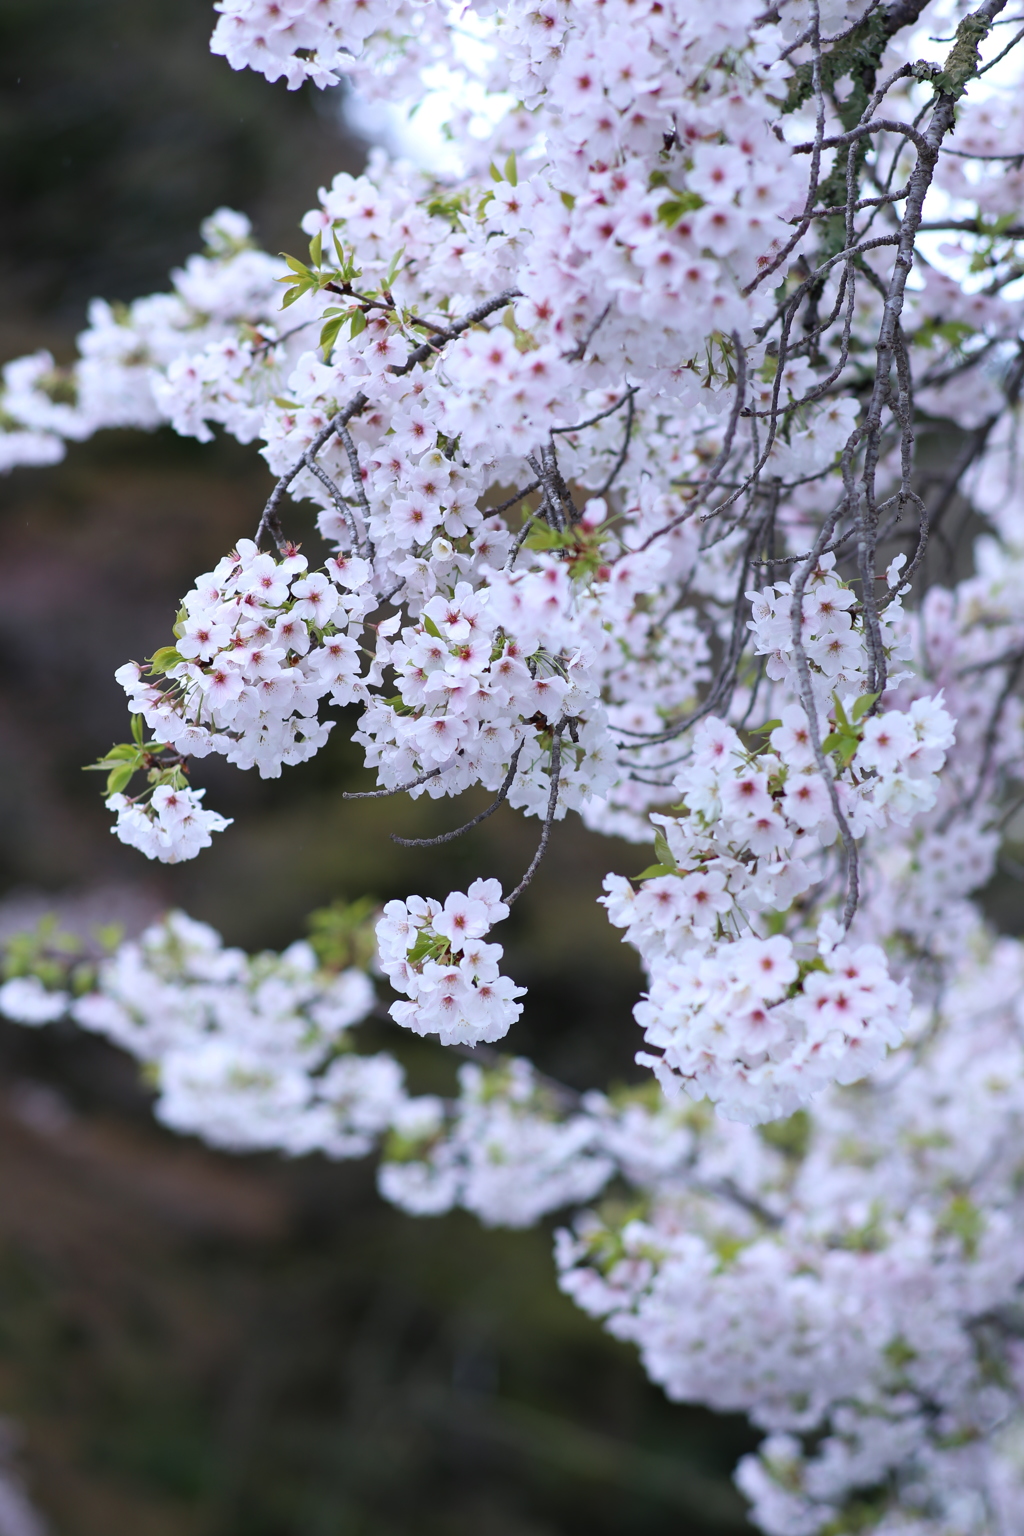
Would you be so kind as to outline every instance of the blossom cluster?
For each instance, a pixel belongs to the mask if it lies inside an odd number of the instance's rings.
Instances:
[[[956,1511],[1021,1497],[1014,1443],[1019,1367],[1013,1322],[1021,1272],[1019,1126],[1024,1109],[1024,1069],[1016,1019],[1024,983],[1024,946],[1010,939],[993,944],[976,925],[940,1008],[916,1010],[907,1045],[858,1087],[829,1089],[808,1113],[758,1129],[716,1118],[706,1103],[671,1104],[643,1089],[576,1099],[519,1059],[490,1070],[464,1065],[456,1100],[407,1096],[394,1060],[345,1050],[351,1027],[367,1010],[373,994],[362,972],[319,973],[305,946],[249,960],[180,914],[127,945],[101,970],[98,989],[71,1006],[77,1016],[149,1064],[164,1122],[222,1145],[357,1155],[382,1137],[381,1191],[402,1208],[424,1216],[462,1205],[489,1224],[525,1226],[546,1212],[593,1199],[616,1173],[634,1195],[581,1215],[556,1243],[562,1285],[577,1303],[639,1349],[649,1374],[675,1399],[748,1412],[768,1437],[738,1473],[758,1523],[771,1536],[824,1530],[864,1488],[884,1488],[877,1520],[908,1505],[926,1511],[940,1531]],[[16,1017],[24,1000],[8,981],[3,1006]],[[26,1022],[40,1022],[38,996],[24,1003]],[[39,987],[52,1013],[68,999]]]
[[[523,1011],[516,999],[526,992],[499,973],[502,946],[482,942],[491,927],[509,915],[498,880],[474,880],[467,893],[450,893],[442,906],[437,900],[417,897],[387,903],[376,931],[381,968],[394,988],[410,1000],[391,1004],[391,1018],[420,1035],[436,1033],[442,1044],[473,1045],[502,1038]]]
[[[225,57],[233,69],[252,68],[272,82],[283,78],[292,91],[308,80],[320,88],[337,84],[341,76],[352,71],[363,52],[370,52],[375,64],[405,65],[403,74],[409,75],[411,44],[415,37],[424,63],[429,56],[424,45],[429,41],[437,46],[444,37],[444,26],[431,23],[430,8],[403,1],[369,5],[363,0],[219,0],[215,7],[220,13],[211,41],[211,51]],[[395,37],[403,39],[401,51],[395,47]]]
[[[741,1463],[738,1481],[753,1503],[752,1517],[771,1536],[827,1530],[872,1489],[872,1530],[900,1529],[900,1515],[914,1510],[924,1532],[1012,1530],[1022,1490],[1018,1455],[1020,1370],[1015,1308],[1024,1260],[1017,1218],[1022,1067],[1016,1019],[1022,976],[1020,943],[1005,940],[964,964],[942,1009],[917,1014],[909,1046],[859,1088],[839,1090],[762,1134],[712,1118],[695,1105],[674,1165],[648,1184],[650,1202],[639,1216],[590,1213],[558,1238],[563,1288],[617,1336],[637,1343],[649,1373],[674,1398],[747,1413],[768,1433],[759,1453]],[[1011,1523],[987,1523],[993,1507]]]
[[[648,1042],[662,1050],[660,1057],[639,1053],[638,1062],[651,1066],[669,1094],[683,1086],[695,1098],[711,1098],[730,1119],[772,1120],[793,1112],[830,1082],[847,1083],[860,1080],[883,1059],[889,1047],[899,1045],[910,1009],[910,989],[890,980],[884,953],[873,945],[850,946],[823,942],[814,960],[797,961],[792,941],[780,935],[767,939],[743,938],[705,954],[693,950],[671,965],[654,971],[648,996],[636,1006],[635,1016]]]
[[[650,990],[634,1011],[648,1043],[662,1049],[659,1057],[643,1053],[637,1059],[654,1069],[668,1092],[684,1087],[694,1098],[710,1097],[730,1117],[755,1121],[787,1115],[830,1082],[851,1082],[868,1073],[901,1038],[911,1003],[907,987],[890,979],[885,955],[876,945],[845,946],[834,917],[825,914],[815,933],[805,925],[792,937],[762,931],[823,879],[823,850],[837,841],[839,816],[858,839],[871,827],[904,824],[934,805],[946,752],[953,742],[952,722],[939,697],[922,696],[908,708],[867,716],[853,706],[851,720],[836,702],[844,725],[825,740],[834,746],[821,774],[808,719],[799,705],[787,706],[764,746],[746,747],[735,728],[711,716],[696,729],[690,761],[673,782],[683,799],[681,816],[654,815],[661,861],[635,885],[619,875],[606,878],[604,902],[611,920],[639,950],[650,978]]]
[[[562,751],[557,816],[608,788],[615,777],[607,746],[607,722],[584,647],[568,648],[572,637],[564,616],[571,603],[568,575],[552,562],[504,582],[496,575],[480,593],[460,581],[448,599],[438,595],[425,604],[416,623],[378,646],[378,658],[392,667],[400,692],[394,701],[373,701],[362,717],[356,739],[367,743],[367,763],[380,765],[380,778],[388,787],[414,779],[419,772],[441,772],[424,786],[427,794],[455,793],[477,782],[495,792],[510,773],[509,804],[542,815],[549,797],[548,768],[554,729],[571,719],[575,726]]]
[[[347,590],[352,571],[333,565],[333,582],[322,571],[309,575],[306,557],[293,551],[280,560],[260,552],[251,539],[244,540],[185,596],[175,629],[175,644],[157,653],[149,664],[127,663],[117,673],[134,713],[141,715],[159,743],[196,758],[216,751],[241,768],[257,767],[262,777],[278,777],[282,765],[304,761],[321,747],[333,724],[316,718],[321,698],[344,705],[363,695],[358,639],[368,607],[366,596]],[[118,813],[117,834],[152,857],[191,857],[210,841],[207,834],[229,824],[197,806],[202,792],[160,786],[143,808],[116,792],[106,803]]]
[[[459,1069],[460,1093],[452,1107],[430,1095],[406,1101],[385,1144],[378,1182],[384,1196],[412,1214],[433,1216],[460,1204],[488,1225],[529,1227],[544,1213],[589,1199],[606,1184],[615,1166],[601,1146],[600,1128],[587,1113],[568,1113],[526,1060],[513,1059],[490,1071],[468,1062]]]
[[[784,581],[747,594],[753,612],[748,624],[754,638],[756,653],[766,657],[765,670],[767,678],[797,686],[797,657],[803,651],[817,704],[823,705],[837,688],[864,693],[869,663],[864,609],[854,589],[838,575],[834,552],[821,555],[809,574],[801,602],[801,624],[798,636],[792,619],[793,595],[792,582]],[[887,662],[906,659],[908,641],[899,631],[903,605],[895,595],[878,616],[880,637]],[[898,568],[891,572],[893,585],[898,585]]]
[[[179,432],[207,441],[212,437],[210,423],[221,423],[243,443],[257,436],[268,403],[279,390],[301,331],[290,342],[280,320],[278,279],[286,269],[282,261],[253,247],[249,218],[234,210],[221,207],[202,224],[205,253],[193,255],[172,276],[172,292],[142,297],[125,306],[96,299],[90,304],[88,328],[78,337],[79,359],[68,369],[59,367],[46,351],[6,364],[0,394],[4,428],[0,432],[0,468],[58,462],[68,441],[78,441],[105,427],[153,428],[167,421]],[[309,306],[300,301],[298,320]]]
[[[213,832],[226,830],[232,820],[202,807],[202,800],[206,791],[159,783],[148,798],[128,797],[121,791],[110,795],[105,802],[107,809],[117,814],[112,830],[121,842],[160,862],[173,863],[193,858],[204,848],[211,846]]]
[[[215,1145],[235,1150],[279,1148],[294,1156],[316,1148],[338,1157],[363,1156],[386,1126],[402,1090],[402,1071],[388,1055],[362,1056],[352,1052],[349,1031],[374,1007],[374,988],[363,971],[352,968],[333,974],[323,972],[310,945],[299,941],[281,954],[250,955],[225,945],[214,929],[174,912],[102,963],[96,989],[70,1004],[71,1015],[82,1027],[102,1034],[146,1064],[157,1089],[156,1115],[176,1131],[200,1134]],[[6,997],[5,1011],[18,1015]]]

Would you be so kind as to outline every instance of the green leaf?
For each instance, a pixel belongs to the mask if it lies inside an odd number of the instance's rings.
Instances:
[[[444,639],[435,622],[431,619],[429,615],[423,614],[423,625],[429,635],[438,639]]]
[[[880,697],[880,693],[877,692],[860,696],[856,701],[852,710],[852,719],[854,723],[859,722],[871,707]]]
[[[350,327],[350,334],[353,339],[366,329],[367,323],[365,312],[360,309],[356,309],[352,313]]]
[[[559,531],[542,522],[538,522],[525,541],[525,546],[529,549],[540,552],[568,548],[575,544],[575,534]]]
[[[575,197],[567,191],[562,191],[559,195],[564,206],[571,211],[575,205]]]
[[[492,180],[497,183],[500,183],[503,179],[502,175],[493,162],[490,163],[489,170]]]
[[[385,279],[385,287],[389,288],[394,279],[397,274],[406,247],[403,244],[397,251],[390,262]]]
[[[845,727],[849,728],[849,721],[836,691],[833,691],[832,697],[837,721],[840,728]]]
[[[149,664],[150,671],[155,674],[165,673],[173,667],[181,663],[184,659],[174,646],[168,646],[158,649],[150,659]]]
[[[766,722],[760,726],[754,728],[750,728],[750,734],[768,734],[781,726],[783,722],[779,719],[774,719]]]
[[[441,195],[435,195],[426,203],[426,211],[429,216],[444,218],[454,227],[457,223],[460,215],[465,211],[465,206],[462,198],[458,195],[445,197]],[[489,189],[483,196],[483,200],[488,199],[494,195]]]
[[[346,323],[346,317],[343,313],[327,321],[321,329],[319,344],[328,362],[341,327]]]
[[[107,796],[120,792],[128,785],[136,770],[137,765],[134,761],[125,763],[111,771],[107,779],[105,792]]]
[[[939,1219],[938,1224],[939,1230],[959,1239],[966,1257],[973,1257],[977,1249],[979,1240],[985,1229],[985,1219],[981,1211],[966,1195],[958,1194],[953,1197]]]
[[[686,214],[704,206],[705,201],[698,193],[690,191],[675,193],[668,199],[658,206],[658,220],[670,226],[676,223]]]
[[[518,185],[518,180],[516,158],[514,151],[509,154],[504,167],[504,175],[506,180],[514,187]]]
[[[279,253],[291,270],[306,280],[309,285],[315,284],[315,277],[313,273],[310,269],[297,259],[284,252]]]
[[[677,872],[675,865],[668,865],[660,863],[656,863],[647,867],[646,869],[636,876],[631,878],[635,881],[641,881],[666,875],[673,874]]]
[[[786,1156],[798,1161],[805,1157],[810,1145],[812,1126],[810,1117],[806,1110],[798,1110],[786,1118],[758,1126],[757,1131],[763,1141]]]
[[[136,744],[140,749],[143,746],[144,734],[142,714],[133,714],[131,721],[131,727],[133,739]]]
[[[856,752],[860,744],[860,738],[857,732],[848,727],[829,734],[822,743],[823,751],[835,754],[843,766],[847,766]]]
[[[372,896],[364,896],[351,903],[336,900],[328,906],[312,912],[309,917],[310,942],[322,966],[334,972],[353,967],[369,970],[376,954],[375,921],[377,902]]]
[[[448,948],[447,940],[434,934],[429,929],[423,929],[419,933],[414,945],[407,953],[408,963],[415,965],[427,958],[438,956]]]
[[[318,231],[311,240],[309,246],[310,257],[313,268],[319,268],[322,263],[322,232]]]
[[[675,858],[671,850],[667,839],[663,831],[657,830],[654,841],[654,848],[657,859],[661,864],[665,865],[671,870],[675,870],[677,866]]]
[[[105,953],[112,953],[121,943],[125,936],[123,924],[115,923],[95,925],[92,931],[95,938]]]
[[[281,308],[284,309],[288,307],[309,290],[310,284],[298,284],[289,289],[283,298]]]

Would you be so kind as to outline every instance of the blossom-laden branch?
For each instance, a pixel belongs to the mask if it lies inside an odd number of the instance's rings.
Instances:
[[[637,1348],[670,1394],[748,1412],[769,1437],[739,1475],[768,1536],[853,1529],[1003,1536],[1022,1498],[1009,1455],[1018,1371],[1005,1326],[1020,1281],[1021,947],[992,937],[969,897],[988,879],[1019,792],[1024,739],[1024,480],[1019,429],[1024,97],[1015,87],[1020,28],[991,0],[955,20],[924,0],[783,0],[777,5],[542,6],[509,0],[492,10],[495,131],[447,183],[376,156],[364,177],[338,176],[303,223],[309,262],[255,252],[244,220],[222,209],[162,303],[94,310],[80,363],[63,372],[42,354],[4,370],[2,462],[46,462],[102,424],[171,425],[203,439],[217,424],[261,448],[276,480],[256,529],[185,594],[167,647],[121,669],[134,731],[101,762],[118,836],[161,860],[190,857],[228,825],[202,806],[192,763],[213,752],[270,777],[316,753],[347,709],[375,784],[349,797],[489,795],[485,810],[414,846],[446,844],[496,813],[535,816],[541,835],[523,879],[507,894],[484,873],[463,892],[390,903],[375,930],[394,1023],[469,1052],[505,1038],[524,1006],[490,932],[536,877],[563,815],[655,850],[642,874],[609,877],[604,904],[643,958],[643,1089],[619,1097],[569,1094],[522,1062],[472,1061],[453,1100],[407,1096],[396,1060],[350,1051],[343,974],[302,949],[252,962],[181,920],[108,958],[79,985],[51,952],[22,950],[0,1002],[28,1024],[68,1009],[160,1065],[163,1117],[226,1144],[348,1152],[384,1141],[383,1190],[421,1214],[457,1204],[513,1226],[594,1196],[614,1174],[639,1192],[629,1220],[591,1212],[558,1240],[562,1285]],[[369,92],[418,94],[424,68],[459,65],[454,6],[221,0],[214,49],[293,86],[351,77]],[[212,1011],[189,1033],[210,955],[244,1003],[230,1041]],[[288,542],[286,496],[312,500],[326,550]],[[280,981],[286,1025],[261,1016],[259,965]],[[170,1039],[144,1000],[156,974],[172,991]]]

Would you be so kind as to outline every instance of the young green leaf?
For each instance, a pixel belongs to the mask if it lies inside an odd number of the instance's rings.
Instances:
[[[315,283],[314,273],[305,265],[296,258],[282,251],[280,254],[290,269],[311,286]]]
[[[174,646],[161,647],[149,660],[149,669],[154,674],[161,674],[166,672],[183,661],[182,656]]]
[[[329,360],[340,329],[346,322],[347,314],[337,314],[323,325],[320,335],[319,344],[326,360]]]
[[[134,774],[137,766],[135,762],[128,762],[117,767],[109,773],[106,784],[106,796],[121,792],[127,786]]]
[[[392,258],[387,271],[384,284],[385,288],[390,288],[398,271],[406,247],[403,244],[396,252]]]
[[[880,697],[880,692],[861,695],[856,701],[852,710],[852,719],[854,723],[859,722],[867,712]]]
[[[677,869],[677,864],[664,832],[659,829],[655,835],[654,844],[655,853],[659,862],[671,871]]]
[[[635,881],[640,881],[676,873],[676,866],[658,863],[649,866],[636,876],[631,878]]]
[[[697,192],[687,191],[681,193],[677,193],[659,205],[657,213],[658,220],[670,226],[678,222],[685,214],[696,210],[704,206],[704,200]]]

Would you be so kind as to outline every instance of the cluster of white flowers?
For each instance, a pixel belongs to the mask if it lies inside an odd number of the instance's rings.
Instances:
[[[299,941],[281,954],[250,955],[225,945],[212,928],[174,912],[101,965],[96,990],[70,1004],[71,1016],[84,1027],[103,1034],[146,1064],[158,1090],[155,1113],[177,1131],[201,1134],[215,1145],[237,1150],[280,1148],[292,1156],[316,1149],[338,1157],[364,1156],[387,1125],[402,1093],[402,1071],[389,1055],[359,1056],[352,1051],[348,1031],[374,1007],[374,989],[364,972],[353,968],[334,974],[322,971],[310,946]]]
[[[499,973],[502,946],[482,942],[491,927],[509,915],[496,879],[473,881],[467,893],[451,892],[443,903],[414,896],[405,901],[388,902],[376,930],[381,968],[394,988],[410,1000],[393,1003],[390,1016],[398,1023],[420,1035],[437,1033],[442,1044],[472,1045],[501,1039],[523,1011],[516,999],[526,992]]]
[[[889,979],[884,953],[874,946],[849,947],[824,943],[814,961],[797,962],[791,940],[780,935],[769,939],[743,938],[704,955],[692,950],[674,964],[654,970],[648,997],[636,1006],[635,1015],[649,1043],[661,1049],[661,1057],[640,1053],[637,1061],[652,1068],[669,1094],[682,1086],[695,1098],[710,1097],[727,1117],[758,1122],[789,1114],[831,1082],[846,1083],[860,1080],[901,1040],[910,1007],[910,990]]]
[[[387,1198],[412,1214],[433,1216],[460,1204],[488,1225],[527,1227],[547,1212],[590,1199],[610,1178],[615,1164],[601,1149],[599,1125],[590,1114],[567,1112],[526,1060],[514,1059],[489,1072],[472,1063],[459,1069],[460,1095],[453,1106],[431,1096],[409,1099],[395,1119],[379,1174],[379,1186]]]
[[[754,1502],[753,1519],[771,1536],[807,1536],[836,1527],[851,1499],[872,1516],[869,1530],[907,1529],[900,1516],[914,1513],[922,1533],[1014,1531],[1024,1485],[1016,1445],[1020,1423],[1019,1287],[1024,1261],[1020,1232],[1020,1126],[1024,1100],[1024,1070],[1018,1024],[1024,956],[1020,943],[1005,941],[993,948],[984,942],[956,976],[941,1009],[917,1014],[912,1043],[860,1088],[833,1091],[804,1114],[758,1133],[690,1109],[688,1137],[677,1137],[674,1162],[643,1178],[650,1201],[640,1217],[589,1214],[558,1239],[562,1284],[579,1304],[640,1348],[646,1368],[673,1398],[746,1413],[769,1434],[758,1455],[740,1465],[739,1484]]]
[[[221,423],[243,443],[257,437],[268,401],[278,392],[296,354],[298,332],[290,342],[281,323],[278,279],[287,269],[282,261],[252,247],[248,218],[223,207],[202,224],[206,253],[192,256],[172,276],[173,291],[115,306],[97,298],[90,306],[88,327],[79,338],[79,360],[69,369],[59,368],[47,351],[7,364],[0,393],[0,471],[18,464],[54,463],[63,456],[65,440],[78,441],[105,427],[152,428],[168,420],[178,432],[210,440],[210,422]],[[308,304],[300,299],[295,319],[309,320]]]
[[[106,799],[106,807],[117,814],[112,830],[121,842],[160,862],[173,863],[195,857],[202,849],[211,845],[213,832],[225,830],[232,821],[204,808],[201,803],[206,791],[160,783],[147,801],[130,799],[119,791]]]
[[[911,1003],[908,989],[891,981],[884,953],[876,945],[846,946],[834,917],[824,915],[816,929],[796,925],[793,938],[769,931],[771,923],[822,879],[822,850],[837,841],[837,811],[858,839],[872,826],[903,825],[936,803],[939,771],[953,742],[952,721],[938,698],[919,697],[908,708],[851,721],[825,739],[836,747],[821,776],[808,720],[800,706],[790,705],[770,734],[770,746],[747,748],[735,728],[711,716],[696,729],[691,760],[673,781],[684,802],[682,816],[654,815],[661,861],[638,886],[614,874],[605,881],[608,916],[639,950],[650,978],[650,991],[634,1012],[647,1040],[664,1054],[637,1058],[654,1069],[665,1089],[713,1099],[727,1116],[756,1122],[789,1114],[830,1082],[853,1082],[870,1071],[901,1038]]]
[[[838,577],[835,553],[823,554],[809,575],[802,600],[802,620],[799,638],[795,635],[792,614],[792,583],[783,581],[747,595],[753,607],[749,627],[755,639],[757,655],[766,656],[765,671],[770,680],[796,685],[798,646],[803,648],[818,705],[825,704],[838,687],[863,693],[868,667],[864,612],[853,588]],[[888,661],[905,660],[909,647],[905,636],[898,632],[903,606],[896,595],[878,617],[883,648]],[[893,585],[898,584],[898,569],[892,572]]]
[[[293,91],[308,80],[320,88],[337,84],[339,79],[372,61],[378,71],[387,64],[390,78],[400,69],[403,78],[414,79],[415,63],[426,63],[444,40],[446,12],[456,18],[462,6],[439,0],[436,7],[417,4],[412,0],[375,0],[231,0],[218,0],[215,9],[221,13],[211,40],[211,51],[225,57],[233,69],[254,68],[272,82],[283,78]]]
[[[976,923],[939,1007],[915,1010],[906,1046],[858,1087],[828,1090],[807,1113],[757,1130],[717,1118],[706,1103],[672,1106],[646,1090],[575,1100],[518,1059],[491,1070],[465,1065],[455,1102],[405,1095],[400,1067],[387,1055],[361,1057],[346,1049],[349,1031],[372,1004],[372,990],[361,971],[324,975],[305,946],[251,959],[223,947],[211,930],[178,915],[125,946],[101,970],[97,991],[70,1004],[73,1015],[148,1062],[164,1122],[224,1146],[357,1156],[384,1137],[381,1193],[411,1213],[429,1216],[461,1205],[492,1225],[525,1226],[549,1211],[591,1200],[616,1173],[633,1187],[634,1198],[582,1216],[557,1239],[563,1286],[579,1304],[640,1349],[648,1373],[674,1398],[749,1413],[769,1437],[738,1474],[761,1527],[772,1536],[824,1530],[859,1489],[881,1487],[878,1517],[918,1503],[940,1530],[955,1509],[1022,1492],[1013,1458],[1019,1281],[1022,1274],[1020,1128],[1024,1114],[1024,1073],[1018,1019],[1024,987],[1024,945],[1007,939],[993,945]],[[35,1024],[69,1007],[68,994],[7,982],[0,999],[9,1015]]]
[[[358,640],[369,605],[365,595],[347,590],[352,571],[333,564],[333,582],[323,573],[308,574],[307,557],[292,552],[280,560],[260,552],[250,539],[244,540],[184,597],[174,645],[145,667],[129,662],[116,673],[135,713],[140,713],[157,740],[193,757],[219,752],[239,768],[257,767],[262,777],[278,777],[282,765],[304,761],[323,746],[332,724],[316,719],[320,700],[326,696],[339,705],[363,696]],[[168,688],[156,679],[162,673],[171,681]]]
[[[0,987],[0,1012],[20,1024],[36,1027],[69,1015],[82,1027],[101,1034],[140,1060],[157,1094],[154,1112],[164,1124],[230,1150],[279,1149],[292,1156],[317,1151],[331,1158],[361,1157],[383,1142],[379,1183],[388,1199],[416,1214],[438,1214],[460,1204],[490,1225],[526,1226],[547,1212],[590,1199],[611,1178],[615,1158],[602,1147],[610,1117],[599,1095],[592,1109],[566,1113],[566,1095],[539,1077],[527,1061],[512,1058],[487,1071],[469,1063],[461,1068],[455,1100],[406,1094],[402,1066],[386,1052],[363,1056],[352,1048],[351,1029],[370,1014],[375,1004],[374,987],[363,969],[325,970],[308,943],[297,942],[279,955],[229,949],[211,927],[175,911],[101,962],[92,988],[76,998],[69,989],[44,985],[35,974],[12,977]],[[464,961],[494,947],[475,943],[466,929],[483,928],[507,914],[495,882],[477,882],[468,896],[450,896],[443,912],[433,903],[435,923]],[[400,964],[388,963],[386,946],[400,926],[400,914],[390,909],[378,924],[381,968],[397,974]],[[480,1039],[479,1024],[467,1033],[442,1015],[444,1025],[458,1041]],[[461,980],[492,968],[478,958]],[[486,1011],[485,985],[475,1006]],[[513,995],[520,990],[495,977]]]
[[[37,976],[31,975],[11,977],[0,986],[0,1012],[13,1021],[29,1026],[36,1026],[56,1021],[66,1014],[71,1001],[70,994],[63,990],[47,988]]]
[[[560,640],[570,638],[564,614],[570,603],[566,570],[554,562],[475,593],[468,583],[457,584],[450,598],[435,596],[423,607],[417,623],[389,643],[385,635],[376,655],[393,669],[400,692],[395,701],[375,700],[362,717],[356,739],[367,743],[367,763],[379,765],[382,782],[389,787],[414,779],[418,773],[442,770],[423,786],[428,794],[456,793],[478,782],[493,791],[512,773],[508,802],[537,815],[545,812],[550,788],[546,774],[554,728],[571,718],[574,732],[563,748],[556,816],[609,788],[615,774],[607,748],[607,726],[592,670],[578,644],[572,652]]]
[[[348,1155],[384,1141],[383,1193],[422,1215],[461,1204],[487,1222],[522,1225],[622,1178],[636,1195],[627,1225],[602,1208],[559,1240],[565,1289],[639,1351],[671,1396],[748,1412],[769,1438],[738,1475],[768,1536],[863,1530],[882,1536],[1008,1536],[1020,1526],[1020,1331],[1024,950],[990,935],[970,898],[989,878],[1020,791],[1024,741],[1024,467],[1020,444],[1020,107],[992,0],[966,19],[950,0],[903,6],[856,0],[742,0],[727,10],[684,0],[398,4],[390,0],[222,0],[214,50],[291,86],[351,78],[372,95],[418,94],[428,64],[466,74],[463,29],[474,32],[496,127],[465,145],[465,173],[446,183],[374,152],[363,176],[338,175],[303,221],[311,265],[253,251],[243,219],[222,209],[168,294],[92,312],[77,365],[61,371],[44,354],[7,365],[0,402],[0,465],[46,462],[102,424],[171,425],[203,439],[217,422],[261,451],[281,483],[260,529],[277,540],[276,557],[245,540],[186,596],[169,648],[118,675],[151,733],[103,760],[119,836],[156,858],[190,857],[223,824],[187,784],[185,759],[218,752],[269,777],[316,751],[331,728],[320,703],[362,705],[355,736],[382,791],[451,796],[477,785],[542,822],[541,845],[571,809],[598,831],[654,843],[656,864],[634,880],[609,876],[604,904],[645,964],[643,1090],[578,1099],[520,1062],[464,1066],[454,1100],[407,1096],[395,1060],[348,1051],[346,1029],[371,1004],[366,977],[323,973],[305,947],[249,960],[181,917],[117,952],[87,998],[20,971],[0,991],[7,1014],[38,1026],[68,1009],[156,1065],[162,1117],[222,1144]],[[445,898],[389,902],[376,934],[398,1024],[466,1049],[504,1037],[522,1009],[488,934],[514,897],[484,878]],[[284,490],[313,502],[327,550],[306,564],[276,522]],[[959,490],[992,531],[940,569],[924,535],[945,537]],[[947,435],[958,428],[948,474],[940,451],[914,476],[913,434]],[[929,235],[927,265],[908,257],[920,222]]]

